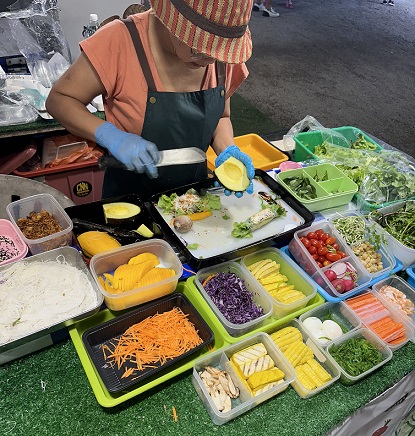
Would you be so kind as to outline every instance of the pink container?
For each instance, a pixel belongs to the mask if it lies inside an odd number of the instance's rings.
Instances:
[[[25,257],[28,251],[28,247],[23,241],[17,232],[13,224],[8,220],[4,219],[0,219],[0,266],[16,261]]]

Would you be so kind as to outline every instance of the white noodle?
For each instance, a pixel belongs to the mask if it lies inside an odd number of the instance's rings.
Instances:
[[[55,261],[16,262],[0,273],[0,345],[26,336],[65,321],[97,307],[98,301],[97,296],[86,274],[77,268],[66,263],[64,256],[60,255]]]

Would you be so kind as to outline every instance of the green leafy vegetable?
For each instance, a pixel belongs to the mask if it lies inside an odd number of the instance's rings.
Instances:
[[[377,146],[364,138],[363,134],[359,133],[358,136],[357,140],[355,142],[351,141],[351,149],[371,150],[376,150]]]
[[[192,244],[187,244],[186,247],[187,249],[192,250],[196,250],[199,246],[199,244],[197,243],[190,243]]]
[[[292,191],[300,198],[307,200],[311,200],[316,198],[317,196],[316,192],[316,188],[312,185],[308,177],[301,175],[302,176],[294,177],[296,176],[285,178],[283,181],[289,188]]]
[[[193,213],[207,211],[220,210],[222,205],[219,196],[208,192],[203,197],[199,195],[197,191],[193,189],[189,189],[186,193],[180,196],[174,193],[169,196],[164,194],[160,196],[157,205],[166,213],[171,213],[176,215],[180,215]]]
[[[383,361],[383,357],[380,351],[369,341],[363,338],[351,338],[338,345],[333,345],[329,351],[332,356],[341,367],[349,374],[355,377],[369,370]]]

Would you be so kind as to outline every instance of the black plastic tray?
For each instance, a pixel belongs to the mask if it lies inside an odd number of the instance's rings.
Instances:
[[[145,204],[137,194],[130,194],[121,196],[109,198],[103,200],[65,208],[66,212],[71,219],[77,218],[86,221],[116,229],[127,230],[136,230],[141,224],[145,224],[154,234],[154,238],[163,239],[163,234],[160,228],[150,214]],[[127,202],[141,207],[141,212],[133,222],[125,223],[120,228],[113,225],[106,224],[103,208],[103,204],[113,203],[114,202]],[[125,245],[150,239],[142,236],[137,233],[134,237],[121,237],[113,235],[122,245]],[[73,231],[76,237],[80,234],[89,230],[81,226],[74,224]]]
[[[250,242],[249,237],[243,240],[247,243],[239,249],[214,256],[206,258],[202,258],[195,257],[191,251],[187,249],[183,239],[175,233],[169,223],[165,220],[156,207],[159,197],[163,194],[170,195],[174,193],[181,195],[191,188],[201,192],[214,186],[214,182],[218,180],[214,177],[203,181],[181,187],[155,195],[150,200],[150,211],[154,219],[161,228],[166,237],[178,250],[184,258],[193,268],[198,269],[213,265],[244,256],[262,248],[269,246],[274,246],[281,247],[288,244],[295,232],[301,229],[309,227],[314,222],[314,215],[303,205],[293,197],[290,193],[263,170],[256,169],[255,173],[255,177],[260,179],[275,195],[280,196],[282,200],[296,212],[300,217],[304,219],[304,223],[294,228],[254,243]],[[222,243],[218,239],[217,244]]]
[[[202,317],[197,311],[184,294],[177,293],[159,299],[130,312],[124,314],[107,322],[92,328],[84,332],[82,336],[82,340],[91,360],[95,366],[107,390],[113,393],[120,392],[140,383],[144,380],[173,365],[198,351],[214,340],[214,334]],[[143,370],[137,378],[133,379],[122,379],[121,377],[124,372],[128,362],[119,370],[115,367],[112,367],[106,363],[102,349],[103,345],[110,345],[113,340],[121,335],[131,326],[153,315],[171,310],[176,307],[181,309],[183,313],[188,314],[188,319],[194,326],[203,342],[199,345],[191,350],[154,368],[148,368]]]

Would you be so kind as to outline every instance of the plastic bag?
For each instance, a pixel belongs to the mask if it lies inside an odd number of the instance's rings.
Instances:
[[[323,127],[320,123],[311,116],[308,116],[291,128],[287,136],[292,138],[304,131],[318,131],[321,136],[321,145],[315,145],[313,153],[318,159],[309,159],[303,162],[303,166],[308,166],[323,163],[333,164],[342,171],[359,186],[357,202],[361,209],[366,210],[393,202],[400,201],[415,197],[415,159],[407,154],[386,143],[368,135],[376,144],[371,143],[362,135],[360,130],[352,127],[348,129],[350,134],[357,140],[346,139],[340,132]]]
[[[6,126],[11,125],[24,124],[35,121],[38,117],[38,113],[28,104],[24,102],[19,94],[9,93],[0,90],[0,126]]]
[[[346,147],[350,146],[349,141],[341,134],[331,129],[325,127],[317,121],[313,116],[307,115],[304,119],[294,125],[283,138],[283,144],[284,150],[293,150],[295,147],[294,137],[302,132],[313,131],[317,131],[321,132],[324,141],[331,144],[335,144]]]
[[[54,83],[70,65],[71,61],[69,46],[59,22],[57,0],[33,0],[28,7],[23,8],[23,2],[19,0],[10,7],[11,11],[9,12],[0,13],[0,18],[9,18],[12,36],[15,40],[20,51],[25,58],[30,72],[35,80],[39,81],[44,86],[50,88]]]

